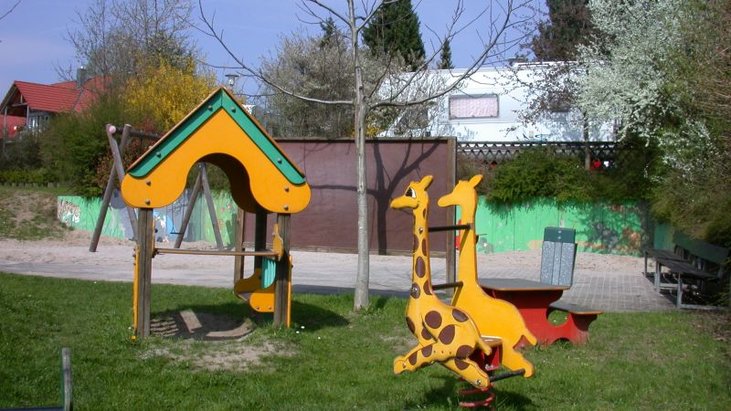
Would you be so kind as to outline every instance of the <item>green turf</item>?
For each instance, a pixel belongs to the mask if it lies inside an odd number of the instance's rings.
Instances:
[[[410,374],[392,375],[392,359],[414,343],[403,320],[405,299],[374,297],[369,311],[353,315],[351,295],[294,295],[292,330],[279,330],[270,326],[270,316],[255,316],[256,330],[244,339],[219,342],[153,337],[137,344],[130,342],[131,284],[67,280],[0,274],[0,408],[47,405],[60,402],[59,352],[64,345],[72,349],[75,409],[152,409],[259,410],[300,409],[311,410],[334,409],[457,409],[457,389],[467,387],[444,368],[435,364]],[[527,350],[526,356],[536,364],[536,376],[530,379],[514,378],[496,382],[498,410],[585,410],[608,409],[641,410],[669,409],[730,410],[731,405],[728,333],[717,332],[728,325],[728,315],[671,311],[659,313],[603,314],[592,326],[589,344],[579,347],[563,344]],[[154,284],[152,312],[155,317],[184,309],[241,319],[252,314],[228,290]],[[267,346],[275,348],[258,366],[242,366],[236,354]],[[229,360],[227,369],[211,371],[203,367],[215,356]]]

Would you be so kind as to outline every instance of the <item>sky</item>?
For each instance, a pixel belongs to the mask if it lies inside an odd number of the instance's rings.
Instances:
[[[0,89],[7,90],[14,80],[19,80],[42,83],[61,81],[57,72],[58,67],[75,69],[84,63],[76,60],[74,50],[67,38],[67,33],[79,29],[77,13],[84,13],[94,0],[22,0],[12,12],[0,22]],[[217,30],[223,30],[224,39],[237,55],[249,64],[257,65],[261,58],[276,55],[276,47],[283,36],[294,33],[320,34],[321,30],[302,9],[300,0],[202,0],[205,14],[213,17]],[[496,3],[495,0],[488,1],[466,0],[462,20],[464,25],[473,18],[477,18],[474,24],[462,31],[451,43],[453,64],[458,68],[467,65],[480,50],[481,38],[489,21],[487,15],[476,17],[485,4]],[[455,0],[412,0],[421,23],[421,33],[428,53],[437,47],[454,10]],[[192,29],[191,36],[209,63],[219,65],[233,65],[233,59],[225,53],[220,45],[199,31]],[[18,0],[0,0],[0,15],[4,14]],[[345,2],[341,0],[328,0],[327,3],[342,11]],[[251,90],[256,84],[237,84],[237,89]],[[227,70],[219,69],[215,71],[222,83]],[[196,6],[193,19],[199,23],[199,11]],[[530,0],[531,3],[539,4],[543,1]],[[240,79],[246,83],[254,80]],[[525,8],[524,14],[531,12]]]

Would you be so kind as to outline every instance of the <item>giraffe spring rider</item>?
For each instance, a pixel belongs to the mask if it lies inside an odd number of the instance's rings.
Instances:
[[[417,345],[406,354],[395,358],[393,365],[395,375],[407,371],[412,371],[436,361],[456,373],[479,390],[488,393],[491,385],[488,373],[469,357],[476,351],[481,351],[488,355],[493,351],[489,343],[481,337],[477,327],[470,317],[462,310],[451,306],[442,301],[432,292],[428,232],[428,206],[429,200],[427,189],[432,181],[432,176],[427,175],[418,182],[412,182],[403,195],[392,200],[391,208],[411,210],[414,217],[412,283],[406,313],[407,326],[418,341]],[[487,405],[492,399],[492,393],[489,398],[480,405]]]
[[[477,281],[476,238],[474,227],[476,206],[478,197],[475,187],[482,181],[482,175],[475,175],[469,180],[459,180],[452,192],[439,198],[438,203],[439,207],[460,206],[462,226],[468,226],[460,230],[459,236],[460,240],[457,280],[462,285],[457,288],[452,299],[452,305],[468,313],[475,322],[481,334],[499,337],[502,341],[501,350],[502,357],[500,361],[506,368],[514,371],[516,376],[522,374],[527,378],[534,374],[534,367],[517,349],[526,343],[536,345],[536,337],[528,330],[520,313],[514,305],[506,301],[491,297],[484,292]]]

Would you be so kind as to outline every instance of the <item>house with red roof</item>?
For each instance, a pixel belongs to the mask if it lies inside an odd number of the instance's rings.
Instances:
[[[44,84],[22,81],[14,81],[0,104],[0,139],[11,141],[19,137],[21,131],[35,132],[42,129],[54,115],[61,113],[76,112],[81,112],[90,106],[104,85],[101,77],[84,78],[84,70],[79,70],[78,80],[67,81],[50,84]]]

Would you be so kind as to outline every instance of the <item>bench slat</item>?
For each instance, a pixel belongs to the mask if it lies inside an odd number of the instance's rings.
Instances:
[[[587,307],[581,306],[576,304],[563,301],[559,300],[550,304],[550,308],[558,310],[567,312],[578,315],[599,315],[603,313],[603,311]]]

